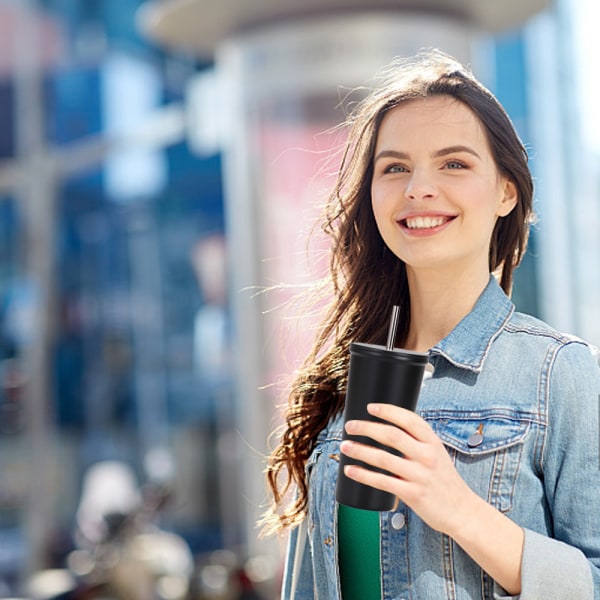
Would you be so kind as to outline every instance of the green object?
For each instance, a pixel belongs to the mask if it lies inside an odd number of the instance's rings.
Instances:
[[[340,504],[338,504],[338,558],[340,574],[342,595],[343,600],[381,600],[380,532],[379,517],[379,512],[359,509]]]

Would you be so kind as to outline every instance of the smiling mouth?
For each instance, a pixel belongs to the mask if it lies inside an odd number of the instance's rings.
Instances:
[[[456,218],[452,216],[419,216],[417,217],[412,217],[401,220],[400,224],[410,230],[431,229],[438,227]]]

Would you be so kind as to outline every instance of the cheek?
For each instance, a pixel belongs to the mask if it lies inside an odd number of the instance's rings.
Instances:
[[[389,218],[386,211],[384,209],[384,203],[382,203],[380,198],[372,196],[371,203],[371,207],[376,227],[380,233],[384,237],[386,229],[386,223],[389,223]]]
[[[466,213],[470,214],[483,223],[490,221],[495,221],[497,217],[498,201],[499,196],[496,190],[483,183],[480,183],[463,190],[460,196]]]
[[[386,193],[386,187],[380,184],[371,186],[371,205],[375,219],[379,225],[388,217],[390,216],[393,205],[392,199],[388,193]]]
[[[375,219],[378,225],[379,223],[381,208],[381,200],[377,190],[376,186],[371,186],[371,208]]]

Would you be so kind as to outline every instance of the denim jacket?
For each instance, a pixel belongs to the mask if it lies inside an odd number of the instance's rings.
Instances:
[[[541,321],[517,312],[493,277],[470,313],[429,352],[434,375],[424,380],[417,409],[443,441],[461,476],[477,493],[524,529],[521,595],[510,596],[449,537],[433,530],[401,502],[395,511],[380,513],[381,590],[383,600],[458,600],[520,598],[524,600],[600,600],[600,371],[597,351],[579,339],[555,331]],[[304,525],[290,532],[282,593],[283,600],[337,600],[341,598],[337,557],[337,511],[335,489],[343,424],[339,414],[321,433],[306,466],[309,489],[308,512]],[[483,443],[472,448],[467,441],[483,424]]]

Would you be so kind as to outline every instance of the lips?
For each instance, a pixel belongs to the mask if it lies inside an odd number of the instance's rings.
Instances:
[[[446,215],[426,216],[420,215],[422,216],[415,216],[402,219],[399,222],[401,226],[412,231],[434,229],[443,225],[454,219],[454,216]]]

